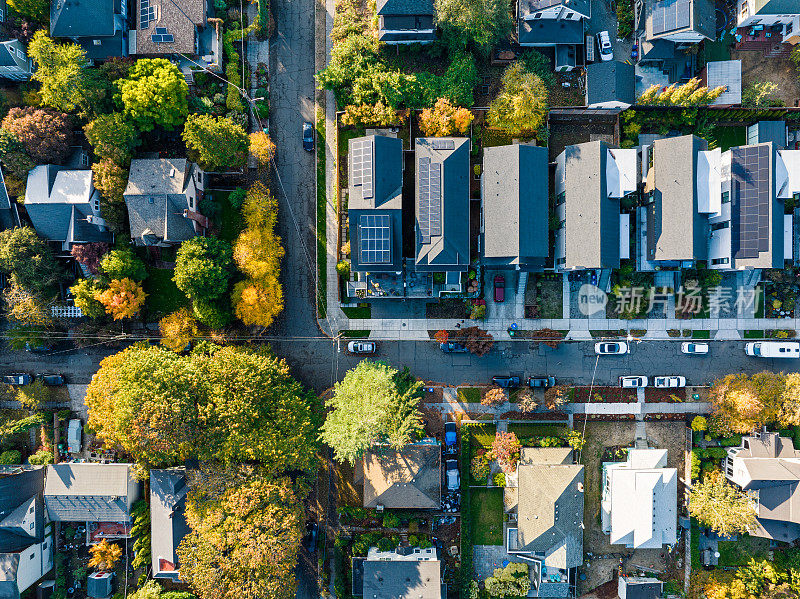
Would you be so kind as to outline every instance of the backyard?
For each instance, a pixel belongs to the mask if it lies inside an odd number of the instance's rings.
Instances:
[[[499,487],[489,488],[482,488],[476,487],[471,489],[470,515],[473,529],[473,545],[503,545],[503,517],[504,513],[503,500],[504,489]]]
[[[763,559],[767,557],[769,546],[769,540],[748,535],[743,535],[735,540],[725,541],[718,541],[719,560],[717,564],[721,567],[734,567],[746,565],[750,559]]]
[[[174,273],[174,269],[147,267],[148,275],[143,284],[144,289],[148,296],[146,302],[147,317],[148,321],[158,320],[184,306],[188,306],[189,302],[185,295],[178,289],[172,279]]]

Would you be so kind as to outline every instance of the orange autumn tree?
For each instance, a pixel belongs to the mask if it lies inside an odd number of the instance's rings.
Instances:
[[[444,98],[439,98],[433,108],[427,108],[422,111],[419,118],[419,123],[422,130],[427,136],[440,137],[449,136],[456,133],[465,134],[473,120],[474,116],[468,109],[454,106],[450,101]]]
[[[199,334],[199,329],[197,321],[192,315],[187,308],[183,307],[175,312],[161,319],[159,326],[162,337],[161,344],[174,351],[179,352],[183,350],[191,341],[195,337]]]
[[[125,318],[131,318],[137,314],[144,303],[147,296],[140,284],[129,278],[124,278],[120,280],[113,280],[109,283],[109,287],[103,291],[98,293],[96,298],[105,308],[106,312],[112,316],[114,320],[119,320]]]
[[[774,373],[765,371],[751,376],[741,373],[728,375],[714,382],[709,392],[709,397],[712,404],[712,413],[711,428],[718,432],[725,433],[729,432],[748,433],[767,423],[778,420],[785,400],[786,390],[786,377],[781,373]]]
[[[449,338],[449,332],[446,330],[440,330],[435,333],[434,338],[435,341],[440,344],[448,342]]]
[[[90,567],[96,567],[101,571],[108,571],[113,569],[115,564],[122,557],[122,549],[118,544],[110,543],[104,538],[101,542],[90,547],[91,558],[87,565]]]

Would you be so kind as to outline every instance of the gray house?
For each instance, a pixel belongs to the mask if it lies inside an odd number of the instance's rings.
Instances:
[[[200,167],[184,159],[133,159],[131,163],[128,182],[124,195],[128,211],[131,236],[137,245],[143,246],[166,247],[179,244],[199,234],[203,234],[208,226],[208,219],[199,213],[199,205],[205,186],[205,175]]]
[[[363,505],[368,508],[421,509],[441,509],[441,447],[439,443],[428,440],[405,445],[401,450],[394,450],[387,446],[376,446],[364,454],[356,480],[363,477]]]
[[[483,203],[483,249],[484,263],[491,268],[503,267],[512,269],[529,271],[542,269],[549,255],[549,212],[548,155],[547,148],[527,145],[509,145],[484,148],[482,185]]]
[[[18,81],[29,80],[34,70],[33,61],[27,55],[24,43],[17,39],[11,39],[0,42],[0,78],[3,78]]]
[[[16,227],[20,227],[21,225],[16,203],[12,202],[9,197],[2,172],[0,170],[0,231]]]
[[[19,599],[21,593],[39,580],[52,569],[54,546],[52,527],[45,524],[45,515],[42,497],[45,471],[42,467],[20,466],[7,467],[0,468],[0,599]]]
[[[710,0],[644,0],[642,10],[635,11],[636,19],[635,27],[640,49],[639,62],[661,65],[666,61],[679,57],[678,49],[697,43],[705,39],[716,40],[716,17],[714,3]]]
[[[470,144],[468,138],[415,138],[416,179],[415,183],[416,253],[415,270],[429,272],[453,272],[466,271],[470,261],[470,213],[469,169]]]
[[[51,0],[50,17],[50,36],[57,38],[68,38],[81,46],[86,51],[87,59],[101,61],[116,57],[124,57],[128,55],[128,33],[126,0]]]
[[[635,75],[633,65],[614,60],[591,63],[586,66],[586,104],[589,109],[627,109],[636,102],[635,91]]]
[[[89,170],[69,170],[57,165],[39,165],[29,172],[25,194],[25,209],[35,229],[40,236],[58,244],[60,250],[68,252],[73,244],[97,242],[111,242],[112,236],[105,220],[100,215],[100,194],[93,184],[93,172]]]
[[[388,44],[430,43],[436,39],[433,0],[378,0],[377,5],[379,40]]]
[[[443,598],[441,579],[441,562],[437,560],[367,560],[363,564],[363,598],[404,599],[439,599]]]
[[[519,0],[517,8],[517,31],[519,44],[523,46],[557,47],[564,45],[576,46],[584,44],[584,19],[591,18],[591,0]]]
[[[351,267],[352,272],[400,272],[402,268],[402,214],[403,152],[401,139],[377,135],[366,136],[349,140],[348,217],[350,223]]]
[[[153,578],[162,578],[179,581],[179,563],[176,550],[180,542],[189,531],[185,516],[186,496],[188,490],[185,468],[150,470],[151,549]]]
[[[747,127],[747,144],[750,145],[761,143],[772,142],[775,148],[779,150],[784,150],[787,146],[787,132],[788,128],[785,121],[760,121]]]

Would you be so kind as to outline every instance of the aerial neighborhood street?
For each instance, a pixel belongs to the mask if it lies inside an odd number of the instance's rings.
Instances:
[[[6,0],[0,9],[0,599],[501,599],[531,597],[606,599],[800,599],[800,43],[800,0]]]

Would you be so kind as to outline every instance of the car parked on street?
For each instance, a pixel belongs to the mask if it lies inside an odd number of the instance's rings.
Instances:
[[[520,378],[517,376],[494,376],[492,379],[492,383],[502,388],[515,388],[519,386],[520,382]]]
[[[443,352],[448,353],[463,353],[468,351],[464,345],[458,343],[452,342],[446,342],[440,344],[440,348]]]
[[[45,386],[63,386],[66,382],[65,378],[62,374],[46,373],[44,374],[37,374],[35,378],[37,378],[41,380]]]
[[[630,351],[627,342],[618,341],[618,342],[603,341],[595,344],[595,353],[598,355],[619,355],[626,354]]]
[[[686,378],[682,376],[656,376],[653,381],[653,387],[658,388],[681,388],[686,386]]]
[[[602,61],[609,61],[613,59],[613,49],[608,31],[602,31],[597,34],[597,41],[600,57]]]
[[[494,290],[494,300],[496,303],[500,303],[504,302],[505,282],[504,276],[500,275],[496,275],[493,280]]]
[[[529,377],[527,383],[529,387],[534,388],[539,388],[546,389],[555,386],[556,382],[555,377],[551,376],[542,376],[540,377]]]
[[[348,351],[353,354],[365,355],[374,354],[376,351],[376,343],[374,342],[359,340],[350,341],[347,346]]]
[[[683,354],[694,355],[704,355],[709,353],[709,343],[683,342],[681,345],[681,351]]]
[[[624,388],[643,388],[648,386],[648,378],[645,376],[619,376],[619,382],[620,386]]]
[[[314,553],[317,547],[318,529],[318,524],[312,520],[306,523],[306,535],[304,536],[303,543],[306,548],[310,553]]]
[[[306,121],[303,123],[302,136],[303,149],[310,152],[314,150],[314,129],[312,123]]]
[[[446,473],[447,489],[450,491],[454,491],[460,488],[460,476],[458,468],[458,461],[454,459],[446,460]]]
[[[445,446],[447,453],[455,453],[457,450],[457,427],[455,422],[449,421],[444,423],[445,442]]]
[[[3,382],[10,385],[19,386],[26,385],[32,383],[34,379],[30,374],[26,373],[11,373],[13,374],[3,376]]]

